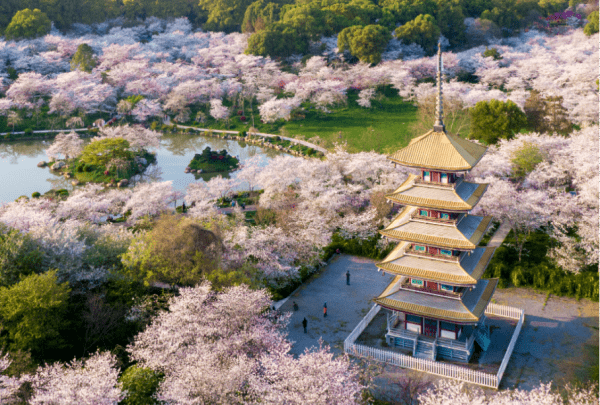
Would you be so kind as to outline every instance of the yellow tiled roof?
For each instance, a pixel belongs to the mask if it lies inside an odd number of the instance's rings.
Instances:
[[[404,266],[393,263],[392,262],[404,256],[394,252],[397,246],[382,262],[376,264],[377,267],[392,274],[401,275],[434,281],[442,283],[455,284],[476,284],[483,274],[496,248],[486,248],[485,251],[475,267],[470,274],[463,268],[459,262],[442,262],[438,260],[423,258],[420,260],[427,260],[431,262],[431,268],[435,268],[437,264],[443,263],[447,267],[452,266],[453,275],[441,269],[437,271],[435,270]]]
[[[457,310],[444,309],[427,306],[424,302],[416,303],[405,302],[392,298],[397,291],[391,291],[390,286],[378,297],[373,301],[382,306],[394,310],[408,312],[417,315],[431,317],[449,321],[460,322],[478,322],[489,302],[493,294],[498,283],[498,279],[488,279],[485,288],[479,297],[473,308],[469,309],[462,300],[458,302],[454,300],[449,301]],[[421,293],[416,292],[413,294],[417,294],[416,298],[420,299]],[[440,299],[440,297],[436,297],[430,296],[430,299]]]
[[[389,159],[399,164],[406,166],[436,170],[445,170],[454,171],[469,170],[473,168],[485,153],[487,149],[485,146],[468,141],[457,136],[446,132],[435,132],[432,130],[425,134],[412,140],[408,146],[392,154]]]
[[[439,224],[418,224],[424,228],[435,229],[435,232],[446,235],[446,237],[429,234],[425,234],[421,232],[410,232],[397,230],[407,226],[406,224],[398,227],[397,229],[391,229],[388,227],[378,232],[382,235],[393,239],[435,246],[445,248],[463,249],[470,250],[475,249],[482,238],[487,228],[491,222],[492,216],[485,216],[481,221],[475,230],[469,238],[464,237],[457,228]],[[413,221],[409,221],[408,224],[413,224]],[[451,235],[457,237],[447,237]],[[399,218],[397,217],[394,222]]]
[[[449,201],[442,196],[443,192],[438,192],[438,198],[429,198],[423,197],[405,195],[402,193],[412,187],[405,187],[401,191],[396,190],[393,194],[386,195],[386,198],[396,203],[403,205],[408,205],[426,208],[444,210],[453,210],[464,211],[471,210],[477,204],[487,188],[488,184],[480,184],[470,197],[466,201],[462,200],[455,190],[443,190],[447,194],[451,192],[457,201]],[[430,189],[432,197],[436,197],[436,189]]]
[[[436,318],[450,321],[467,322],[476,322],[480,319],[469,312],[464,313],[429,307],[422,305],[400,302],[387,298],[381,298],[377,297],[374,301],[378,304],[387,308],[395,310],[409,312],[416,315],[433,317]]]

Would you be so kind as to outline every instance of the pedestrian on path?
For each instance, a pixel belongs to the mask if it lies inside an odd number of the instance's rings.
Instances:
[[[294,311],[298,311],[299,308],[297,303],[294,301],[293,302],[293,307]]]
[[[305,317],[302,322],[302,323],[304,330],[305,335],[307,332],[307,321]]]
[[[325,302],[323,309],[324,318],[327,317],[327,303]]]
[[[184,203],[183,201],[182,208],[182,213],[185,213],[186,209],[185,201]]]
[[[349,269],[346,273],[346,277],[347,285],[350,285],[350,276]]]

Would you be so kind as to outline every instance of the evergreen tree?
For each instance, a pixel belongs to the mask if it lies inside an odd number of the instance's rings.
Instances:
[[[47,15],[38,9],[31,10],[26,8],[26,9],[17,12],[12,19],[5,31],[5,35],[7,39],[14,39],[33,38],[45,35],[51,30],[51,22]]]
[[[487,144],[494,144],[500,139],[512,139],[527,123],[527,119],[525,115],[514,102],[510,101],[504,102],[497,100],[492,100],[488,101],[479,101],[470,111],[471,121],[470,134],[470,138],[479,140]]]

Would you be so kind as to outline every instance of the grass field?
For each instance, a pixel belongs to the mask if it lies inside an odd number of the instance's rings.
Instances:
[[[374,150],[381,153],[389,153],[407,145],[413,136],[410,130],[411,125],[417,120],[417,108],[410,103],[404,101],[397,95],[397,91],[388,87],[382,91],[382,96],[372,100],[372,108],[361,108],[356,102],[358,97],[356,91],[348,91],[348,104],[340,108],[336,108],[334,112],[327,114],[315,109],[308,110],[303,119],[296,120],[285,123],[280,129],[280,134],[292,137],[302,136],[309,141],[316,136],[324,142],[320,145],[330,149],[335,142],[340,143],[347,143],[347,150],[351,152],[368,151]]]

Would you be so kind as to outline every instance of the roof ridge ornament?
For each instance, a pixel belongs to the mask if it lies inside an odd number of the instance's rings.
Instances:
[[[434,132],[445,132],[445,126],[443,123],[443,109],[442,86],[442,74],[443,66],[441,48],[441,42],[438,42],[438,50],[437,57],[438,55],[437,80],[437,86],[436,109],[436,120],[433,129]]]

